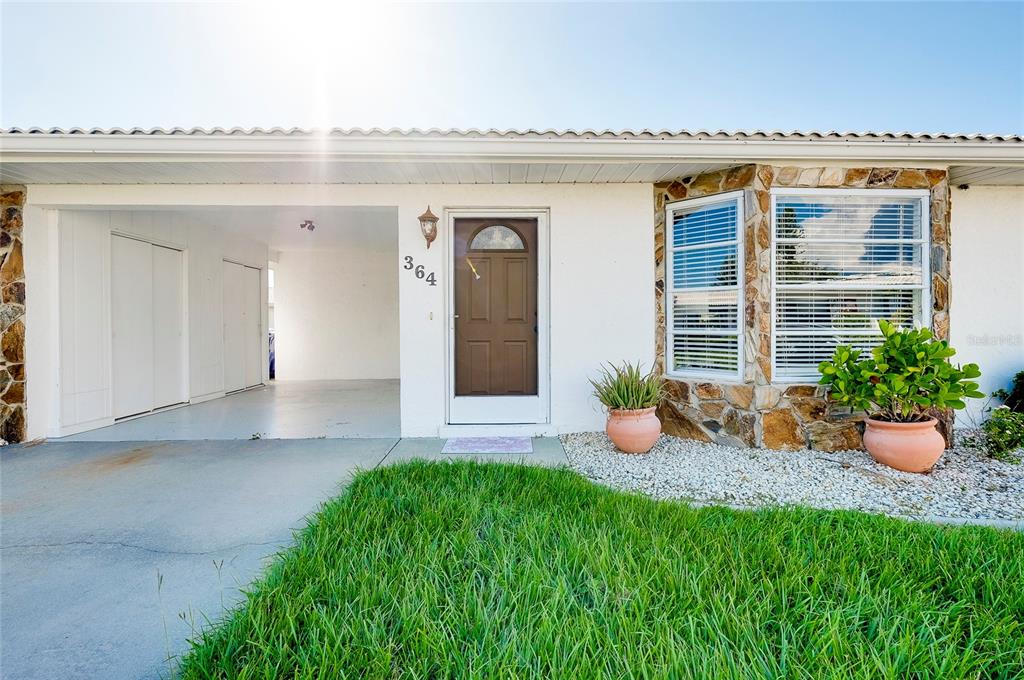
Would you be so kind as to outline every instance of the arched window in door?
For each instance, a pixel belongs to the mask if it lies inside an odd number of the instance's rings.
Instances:
[[[527,250],[522,237],[513,228],[498,224],[481,228],[472,238],[469,247],[470,251],[482,251],[491,250],[506,251]]]

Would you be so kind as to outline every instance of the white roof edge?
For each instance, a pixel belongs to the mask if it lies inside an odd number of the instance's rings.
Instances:
[[[463,130],[332,129],[325,131],[273,128],[72,129],[10,128],[0,132],[0,161],[70,162],[271,161],[326,159],[360,161],[407,161],[663,163],[689,161],[719,162],[839,160],[873,162],[911,162],[1024,165],[1024,137],[1013,135],[965,135],[900,133],[647,131]]]
[[[335,128],[323,129],[292,127],[249,128],[237,127],[197,127],[107,128],[12,127],[0,130],[0,136],[13,135],[44,135],[53,136],[76,135],[105,136],[213,136],[251,137],[272,136],[307,137],[450,137],[475,138],[479,137],[589,139],[595,138],[638,139],[728,139],[739,140],[768,139],[903,140],[956,142],[961,141],[1024,142],[1024,136],[1011,134],[846,131],[711,130],[593,129],[522,129],[470,128],[466,129],[418,128]]]

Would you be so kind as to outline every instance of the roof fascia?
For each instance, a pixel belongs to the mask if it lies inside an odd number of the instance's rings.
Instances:
[[[961,164],[1024,165],[1024,145],[1007,142],[979,141],[879,140],[811,140],[625,139],[421,138],[252,135],[238,136],[5,135],[0,136],[0,162],[146,162],[289,161],[326,159],[340,161],[387,162],[460,162],[632,163],[789,161],[920,162]]]

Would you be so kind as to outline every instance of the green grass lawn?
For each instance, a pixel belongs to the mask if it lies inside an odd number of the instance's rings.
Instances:
[[[1024,672],[1024,535],[985,528],[940,527],[848,512],[777,510],[750,513],[718,508],[696,509],[598,488],[570,471],[521,466],[416,462],[360,474],[341,496],[329,502],[251,591],[245,604],[200,638],[183,662],[184,678],[519,678],[523,677],[622,678],[1020,678]]]

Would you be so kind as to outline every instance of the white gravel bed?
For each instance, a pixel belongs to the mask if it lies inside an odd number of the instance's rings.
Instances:
[[[576,471],[594,481],[610,487],[647,494],[658,499],[683,499],[700,503],[720,503],[749,507],[772,505],[799,505],[825,509],[850,509],[918,518],[1015,522],[1024,521],[1024,465],[995,461],[973,450],[959,446],[946,451],[931,472],[924,474],[904,473],[874,462],[866,452],[775,451],[766,449],[734,448],[663,435],[649,454],[633,455],[618,452],[604,433],[578,433],[561,436],[569,462]]]

